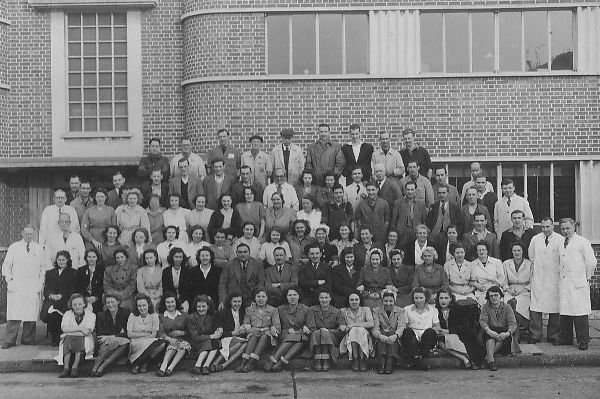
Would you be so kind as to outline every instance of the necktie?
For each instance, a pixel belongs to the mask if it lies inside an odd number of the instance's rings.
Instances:
[[[569,238],[565,238],[564,243],[564,248],[566,248],[569,242]]]
[[[545,238],[545,243],[546,247],[548,246],[549,242],[549,238],[547,235]]]
[[[277,186],[277,192],[281,194],[282,192],[282,186]]]
[[[221,145],[221,149],[223,154],[225,154],[227,150],[227,146]]]
[[[30,243],[28,242],[26,246],[26,250],[29,254],[30,250]]]
[[[358,195],[360,191],[360,187],[357,183],[356,190],[356,194]]]
[[[507,205],[509,208],[511,204],[511,200],[509,197],[507,200]]]
[[[282,268],[284,267],[280,266],[278,268],[279,274],[283,273],[282,272]]]
[[[446,207],[445,203],[442,203],[441,206],[441,211],[442,217],[445,216],[446,208]]]
[[[318,266],[318,264],[313,264],[313,267],[315,271],[317,270]]]
[[[241,263],[241,267],[242,271],[245,271],[246,269],[246,263]]]

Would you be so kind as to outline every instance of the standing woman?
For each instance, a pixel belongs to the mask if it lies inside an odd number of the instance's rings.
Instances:
[[[214,303],[220,303],[219,298],[218,287],[222,270],[222,269],[214,265],[215,256],[212,250],[208,247],[203,247],[196,253],[196,262],[199,266],[197,272],[197,280],[194,285],[195,285],[194,289],[197,294],[207,296]],[[195,310],[192,306],[191,311]]]
[[[255,227],[254,234],[261,242],[264,238],[266,210],[265,206],[260,202],[256,201],[257,192],[255,188],[251,186],[247,187],[244,187],[244,196],[245,202],[237,204],[236,209],[239,215],[241,223],[244,223],[244,225],[248,222],[252,223]]]
[[[186,219],[186,215],[190,212],[187,208],[182,208],[180,205],[181,198],[179,194],[175,193],[171,193],[169,196],[169,208],[164,211],[163,216],[163,222],[164,226],[176,226],[179,230],[179,239],[187,245],[188,239]]]
[[[340,255],[340,264],[333,267],[331,273],[331,291],[334,305],[339,308],[346,306],[347,299],[350,294],[356,291],[358,284],[360,273],[360,269],[355,268],[355,257],[352,248],[344,248]]]
[[[136,307],[134,299],[136,293],[137,283],[137,268],[129,262],[127,250],[123,249],[117,249],[114,254],[115,264],[107,267],[105,271],[103,284],[105,293],[118,294],[121,298],[121,305],[132,312]]]
[[[65,313],[61,321],[62,339],[58,357],[59,364],[65,365],[58,378],[66,378],[70,376],[76,379],[79,375],[79,367],[82,361],[85,360],[86,353],[93,354],[94,344],[94,339],[92,334],[94,330],[96,319],[96,315],[92,312],[86,312],[87,301],[80,293],[73,293],[68,300],[68,306],[69,310]],[[70,361],[73,360],[72,367]]]
[[[158,255],[158,261],[165,269],[168,265],[167,259],[171,250],[176,247],[183,249],[187,247],[187,243],[181,240],[180,239],[180,232],[179,227],[172,225],[167,225],[164,231],[164,235],[165,241],[161,242],[156,248]]]
[[[504,303],[503,298],[504,294],[499,286],[491,286],[486,292],[486,302],[482,307],[479,321],[484,333],[484,338],[486,350],[486,360],[489,371],[497,371],[494,358],[495,353],[507,354],[521,352],[518,344],[514,339],[514,334],[517,328],[517,324],[514,313],[510,305]]]
[[[297,219],[295,210],[284,206],[284,201],[282,193],[274,192],[271,196],[272,207],[268,207],[266,214],[265,235],[269,238],[271,229],[277,227],[283,236],[286,236],[292,223]]]
[[[163,294],[162,279],[162,270],[161,266],[158,262],[158,255],[156,249],[147,249],[143,252],[142,259],[143,257],[142,267],[137,270],[137,276],[136,280],[137,284],[137,292],[149,296],[154,307],[157,308]]]
[[[242,226],[242,236],[233,242],[233,247],[236,248],[240,244],[246,244],[250,249],[250,257],[257,259],[259,255],[261,248],[261,244],[259,238],[255,236],[256,227],[251,221],[245,221]]]
[[[331,293],[325,289],[320,289],[318,296],[319,305],[310,307],[307,318],[307,326],[311,332],[310,341],[309,346],[314,358],[313,367],[313,371],[330,371],[330,361],[337,359],[339,345],[341,340],[344,335],[345,318],[341,310],[331,306]]]
[[[340,354],[348,352],[349,358],[352,361],[351,370],[355,372],[359,371],[363,372],[367,370],[367,359],[374,354],[372,340],[369,332],[374,326],[374,321],[370,307],[361,306],[361,296],[357,291],[349,295],[347,299],[348,307],[341,309],[345,318],[346,326],[341,326],[341,330],[345,332],[345,334],[340,345]]]
[[[232,245],[226,241],[226,232],[221,229],[217,229],[213,237],[214,244],[210,246],[215,255],[215,265],[222,268],[227,266],[229,262],[235,259],[236,255],[235,251]]]
[[[127,201],[125,205],[119,207],[117,211],[116,210],[117,223],[121,230],[121,234],[118,240],[122,243],[126,243],[131,241],[131,237],[136,228],[142,227],[149,231],[150,231],[150,225],[147,212],[138,204],[141,202],[142,196],[138,189],[132,189],[127,194]]]
[[[350,228],[348,224],[343,223],[339,227],[339,234],[340,238],[337,238],[330,242],[338,249],[338,255],[341,255],[342,250],[345,248],[351,248],[359,242],[352,237]]]
[[[309,170],[304,170],[302,173],[300,182],[289,182],[294,185],[297,194],[297,198],[304,198],[305,195],[311,195],[315,198],[318,198],[320,193],[320,189],[317,185],[313,184],[314,178],[313,174]]]
[[[193,349],[199,353],[195,366],[191,369],[191,373],[197,375],[206,375],[210,374],[210,366],[217,354],[221,346],[219,339],[221,338],[223,331],[222,327],[218,327],[218,321],[215,316],[214,301],[209,297],[205,295],[199,295],[195,297],[190,306],[190,316],[187,321],[187,330],[189,339]]]
[[[96,320],[96,333],[99,347],[98,356],[92,369],[92,377],[101,377],[106,372],[107,368],[128,353],[130,341],[127,336],[127,322],[130,314],[129,310],[120,307],[120,297],[115,294],[106,294],[104,298],[106,309],[99,313]]]
[[[149,219],[150,229],[151,242],[157,245],[163,241],[163,234],[164,228],[163,217],[164,209],[160,205],[160,196],[153,194],[150,198],[149,202],[149,206],[147,210],[147,214]]]
[[[191,238],[186,248],[184,248],[184,251],[188,257],[189,266],[194,267],[198,265],[196,259],[197,253],[201,248],[206,247],[210,247],[211,244],[207,241],[209,237],[206,235],[206,231],[201,225],[193,225],[188,230],[190,234]]]
[[[130,345],[129,360],[132,366],[131,372],[135,374],[147,372],[148,362],[154,359],[161,353],[164,348],[164,342],[157,337],[160,325],[158,314],[154,310],[152,303],[149,297],[140,293],[135,299],[135,309],[129,316],[127,323],[127,335],[130,339]]]
[[[246,309],[244,320],[245,329],[249,330],[248,341],[245,351],[242,357],[244,359],[242,363],[235,371],[245,373],[252,371],[254,367],[254,363],[258,361],[262,353],[270,346],[276,346],[277,338],[281,332],[281,327],[279,315],[277,309],[267,304],[268,294],[264,288],[258,286],[254,293],[254,303]]]
[[[214,210],[205,207],[206,203],[206,199],[205,195],[201,194],[194,199],[195,208],[188,212],[185,217],[187,226],[189,227],[191,226],[200,225],[206,233],[213,212]]]
[[[143,262],[143,252],[147,249],[155,248],[155,245],[149,242],[150,238],[149,233],[146,229],[142,228],[137,228],[134,232],[132,236],[132,241],[129,246],[128,250],[130,262],[137,267],[141,267]]]
[[[287,241],[289,245],[292,256],[292,261],[295,266],[299,266],[309,260],[305,252],[307,246],[313,243],[314,239],[310,235],[310,227],[308,221],[304,220],[297,220],[292,223],[291,230],[287,237]]]
[[[105,204],[107,194],[105,190],[101,188],[97,189],[94,197],[95,201],[94,205],[86,209],[81,222],[81,234],[86,244],[86,248],[94,247],[99,250],[102,246],[103,238],[103,233],[108,226],[117,224],[115,212],[113,208]]]
[[[448,260],[444,265],[444,270],[448,278],[449,284],[449,288],[457,300],[469,298],[476,300],[475,296],[473,293],[474,287],[469,284],[471,277],[471,272],[472,268],[470,263],[465,259],[466,253],[466,249],[464,245],[460,243],[450,245],[450,251],[453,257]]]
[[[479,241],[476,246],[477,259],[471,262],[471,277],[470,284],[474,289],[474,294],[481,307],[487,302],[487,290],[493,286],[502,286],[505,281],[504,269],[501,260],[488,256],[489,250],[489,244],[484,241]]]
[[[395,305],[402,308],[411,304],[412,302],[412,283],[415,269],[414,265],[410,265],[403,262],[404,258],[404,251],[396,249],[390,252],[391,266],[390,270],[391,274],[392,286],[388,288],[395,293]]]
[[[159,318],[160,323],[159,326],[158,337],[166,342],[167,348],[161,365],[156,375],[160,377],[171,376],[176,366],[186,355],[191,350],[191,346],[187,339],[188,332],[187,328],[189,315],[185,313],[180,312],[181,305],[177,299],[177,295],[172,292],[166,292],[161,302]]]
[[[423,365],[422,358],[430,355],[437,342],[437,332],[440,326],[437,309],[432,305],[429,304],[429,291],[422,287],[418,287],[413,290],[413,304],[404,308],[407,318],[407,328],[405,329],[401,338],[401,344],[404,356],[408,363],[407,368],[419,367],[426,371],[430,371],[430,365]]]
[[[127,249],[127,245],[123,245],[119,242],[118,238],[121,234],[120,228],[116,225],[110,225],[104,230],[103,235],[104,240],[102,245],[100,248],[100,252],[102,263],[106,266],[115,264],[114,252],[118,249]]]
[[[435,262],[438,258],[437,251],[432,247],[427,246],[423,250],[421,256],[423,263],[415,267],[412,286],[414,288],[422,287],[430,291],[429,303],[434,304],[438,291],[443,288],[448,288],[449,284],[447,275],[442,266]]]
[[[209,235],[214,236],[217,229],[221,229],[225,232],[227,243],[233,243],[234,239],[240,236],[240,230],[241,220],[238,211],[232,207],[232,196],[229,194],[222,194],[219,200],[219,209],[212,214],[208,228]]]
[[[372,310],[373,314],[374,326],[372,334],[375,339],[375,346],[377,354],[379,358],[378,374],[392,374],[393,366],[398,357],[398,349],[400,340],[407,323],[406,315],[404,309],[393,304],[395,303],[394,292],[385,290],[383,294],[383,306]]]
[[[278,372],[283,370],[284,365],[287,366],[292,359],[303,352],[309,339],[310,330],[307,326],[307,321],[308,307],[303,304],[299,303],[300,297],[300,290],[296,287],[289,287],[286,292],[287,304],[282,305],[277,308],[279,314],[281,325],[281,331],[280,344],[274,353],[265,364],[264,369],[267,372]]]
[[[512,258],[505,261],[503,266],[506,277],[503,287],[505,294],[504,301],[510,305],[513,309],[518,326],[516,341],[519,341],[520,331],[528,331],[530,314],[529,309],[531,298],[530,285],[533,272],[533,266],[531,260],[523,258],[524,250],[522,242],[516,242],[511,245]]]
[[[236,360],[241,357],[244,352],[247,345],[247,339],[245,338],[248,332],[243,323],[245,315],[245,309],[242,307],[243,299],[239,292],[231,292],[224,302],[224,306],[217,314],[218,324],[223,330],[221,338],[221,348],[214,361],[209,367],[210,372],[218,372],[224,370]]]
[[[41,320],[47,323],[47,330],[50,336],[51,346],[58,346],[61,332],[61,323],[63,315],[68,309],[68,300],[72,294],[76,291],[76,285],[77,279],[75,270],[72,269],[72,264],[70,254],[67,250],[57,252],[53,270],[46,272],[43,292],[44,300],[40,314]],[[48,314],[49,308],[53,308],[53,312]]]
[[[304,220],[308,221],[310,226],[311,232],[315,232],[317,227],[321,224],[322,214],[319,209],[315,209],[316,202],[315,197],[310,194],[305,194],[301,201],[302,206],[302,210],[298,211],[296,215],[298,220]]]
[[[94,314],[98,314],[102,310],[103,306],[102,299],[104,292],[103,284],[104,276],[104,267],[100,262],[100,256],[98,250],[94,248],[86,250],[84,258],[86,262],[86,265],[76,270],[77,286],[76,291],[86,298],[87,303],[92,306]]]
[[[392,284],[390,269],[381,267],[384,255],[382,250],[374,247],[369,256],[370,264],[366,265],[361,269],[358,281],[357,291],[361,294],[366,306],[371,309],[382,306],[382,292],[386,287],[390,287]]]

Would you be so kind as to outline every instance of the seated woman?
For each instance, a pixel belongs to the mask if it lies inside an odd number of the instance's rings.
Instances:
[[[167,259],[172,248],[177,247],[185,250],[189,244],[180,239],[180,231],[178,227],[173,225],[168,225],[164,231],[164,241],[157,245],[158,261],[162,266],[163,269],[167,267],[168,265]]]
[[[206,375],[210,374],[209,367],[216,356],[221,346],[220,341],[223,331],[222,327],[217,327],[217,320],[215,316],[214,305],[213,301],[206,295],[199,295],[195,297],[190,306],[190,316],[187,320],[187,330],[190,342],[194,350],[198,352],[198,357],[196,362],[190,372],[196,375]]]
[[[352,247],[359,242],[351,236],[351,232],[350,228],[348,224],[343,223],[339,227],[339,234],[340,238],[334,239],[330,244],[336,247],[339,255],[341,255],[342,250],[345,248],[354,248]]]
[[[121,306],[131,311],[135,310],[135,303],[134,298],[137,286],[137,267],[130,263],[128,257],[128,253],[126,249],[121,248],[114,251],[115,264],[109,266],[105,269],[103,285],[105,293],[114,293],[120,295],[121,299]]]
[[[503,265],[506,278],[502,289],[506,293],[504,299],[513,309],[518,326],[515,339],[518,343],[521,331],[527,332],[529,328],[529,308],[531,300],[530,284],[533,271],[533,267],[532,262],[528,259],[524,259],[523,256],[525,250],[521,242],[516,242],[511,245],[512,258],[505,261]]]
[[[219,209],[212,213],[208,228],[209,235],[213,236],[218,228],[225,232],[227,243],[231,244],[240,234],[241,220],[239,212],[232,207],[233,203],[231,194],[222,194],[219,200]]]
[[[287,236],[287,241],[289,245],[292,256],[292,263],[297,267],[309,260],[306,254],[305,250],[307,246],[313,243],[314,239],[309,235],[310,231],[310,227],[307,220],[297,220],[292,223],[290,231]]]
[[[495,364],[494,354],[498,353],[506,355],[521,352],[518,344],[514,339],[514,334],[517,328],[517,325],[513,310],[508,304],[504,303],[502,299],[504,295],[500,287],[496,286],[492,286],[486,292],[486,302],[482,307],[479,321],[480,325],[483,330],[486,350],[486,360],[488,369],[495,372],[498,368]]]
[[[242,307],[243,299],[239,292],[231,292],[224,302],[225,306],[217,314],[218,324],[223,330],[222,336],[220,342],[221,349],[212,363],[209,366],[209,372],[218,372],[224,370],[243,354],[247,345],[247,341],[246,337],[248,330],[244,327],[243,322],[245,315],[245,309]]]
[[[104,230],[102,234],[104,241],[99,249],[101,256],[102,261],[105,266],[114,265],[115,263],[114,252],[118,249],[128,249],[127,245],[124,245],[119,242],[118,238],[121,234],[121,229],[116,225],[110,225]]]
[[[256,226],[252,222],[248,221],[242,225],[242,236],[234,241],[233,246],[236,249],[238,244],[244,243],[249,246],[250,250],[250,257],[257,259],[259,255],[261,248],[261,244],[255,233],[256,231]]]
[[[92,377],[100,377],[104,375],[109,366],[128,354],[130,341],[127,336],[127,322],[130,314],[129,310],[120,307],[120,297],[115,294],[107,294],[104,298],[106,309],[99,313],[96,320],[96,333],[99,347],[98,356],[92,369]]]
[[[311,332],[310,341],[309,345],[314,358],[313,371],[330,371],[330,361],[337,359],[339,343],[344,335],[343,327],[346,323],[345,318],[341,310],[331,306],[331,293],[325,289],[320,289],[318,296],[319,305],[310,307],[307,318],[307,326]]]
[[[244,196],[244,201],[237,204],[235,208],[240,216],[240,222],[244,224],[248,222],[255,226],[255,230],[254,234],[261,242],[264,238],[266,208],[258,198],[256,189],[252,186],[243,188]]]
[[[88,306],[92,307],[94,313],[97,314],[101,311],[103,306],[102,299],[104,291],[103,285],[104,273],[104,267],[100,262],[100,256],[99,252],[96,248],[86,249],[84,258],[86,262],[86,265],[77,269],[76,273],[77,283],[77,292],[87,298]]]
[[[171,376],[177,365],[186,355],[191,349],[191,345],[186,339],[188,335],[187,324],[188,326],[188,314],[179,312],[181,306],[178,301],[176,293],[168,292],[163,295],[160,307],[159,322],[160,320],[158,335],[159,339],[166,341],[167,346],[162,363],[156,375],[160,377]]]
[[[398,357],[398,351],[400,338],[403,334],[407,321],[404,309],[395,305],[394,292],[387,290],[383,292],[383,306],[372,309],[374,325],[372,334],[375,339],[375,344],[376,352],[379,358],[378,374],[392,374],[393,366]]]
[[[372,313],[370,308],[365,306],[361,306],[362,298],[359,292],[353,292],[348,296],[347,301],[348,307],[341,309],[345,319],[345,325],[339,327],[345,334],[340,345],[340,354],[348,352],[349,359],[352,361],[351,370],[355,372],[359,371],[364,372],[367,370],[367,360],[373,353],[373,346],[369,330],[374,327],[374,323]]]
[[[85,358],[87,353],[91,357],[93,353],[94,345],[93,333],[97,316],[91,311],[85,311],[87,304],[87,300],[80,293],[75,293],[70,296],[68,303],[69,310],[65,312],[61,322],[62,338],[58,357],[59,363],[64,365],[62,372],[59,374],[59,378],[64,378],[71,377],[75,378],[79,377],[79,367],[81,363]]]
[[[269,234],[269,240],[263,243],[259,254],[257,259],[263,260],[265,268],[275,265],[275,260],[273,254],[273,250],[278,247],[284,248],[286,252],[286,261],[290,260],[292,256],[289,245],[285,240],[284,242],[280,229],[276,228],[272,228]]]
[[[341,308],[346,306],[348,296],[356,290],[361,272],[355,266],[355,257],[352,248],[344,248],[340,255],[340,264],[333,267],[331,271],[331,290],[334,306]]]
[[[251,372],[254,367],[254,363],[258,361],[262,353],[266,350],[268,346],[275,346],[277,337],[281,334],[281,327],[279,315],[277,309],[267,304],[268,294],[264,288],[259,287],[254,290],[254,298],[255,302],[250,306],[246,308],[246,312],[244,318],[245,329],[249,330],[248,341],[244,354],[242,356],[243,362],[235,371],[244,373]]]
[[[400,238],[399,233],[395,228],[391,228],[387,235],[386,243],[384,244],[385,264],[389,265],[391,261],[391,255],[392,251],[397,250],[401,250],[402,248],[399,243]]]
[[[158,261],[158,254],[155,249],[149,248],[151,249],[146,249],[142,255],[142,267],[137,270],[137,292],[149,296],[151,299],[154,307],[157,308],[163,294],[162,279],[162,268]]]
[[[188,230],[190,233],[190,239],[187,245],[184,249],[185,254],[188,258],[188,264],[190,267],[194,267],[198,265],[197,262],[196,257],[198,250],[204,247],[210,247],[211,244],[204,240],[208,240],[205,230],[202,226],[198,225],[193,225]]]
[[[453,293],[454,297],[458,300],[469,298],[476,300],[474,293],[473,295],[474,288],[468,283],[471,279],[471,263],[465,260],[466,250],[465,246],[460,243],[451,245],[450,250],[453,256],[453,257],[444,264],[444,270],[448,277],[450,291]]]
[[[150,237],[150,233],[144,228],[137,228],[132,235],[132,241],[130,244],[128,249],[130,262],[137,267],[141,267],[143,260],[143,254],[146,249],[156,248],[154,244],[149,242]]]
[[[304,220],[308,221],[313,237],[315,231],[317,227],[321,224],[322,214],[321,210],[314,208],[318,208],[318,204],[314,196],[310,194],[305,194],[301,199],[301,210],[297,212],[296,216],[298,220]]]
[[[479,241],[476,246],[477,259],[471,262],[471,275],[470,284],[474,289],[474,294],[481,307],[487,302],[486,295],[487,290],[493,286],[503,286],[505,279],[504,270],[502,263],[499,259],[488,256],[489,248],[489,244],[484,241]]]
[[[329,226],[322,224],[315,228],[315,243],[317,243],[321,249],[322,261],[327,263],[330,265],[336,265],[339,261],[337,248],[333,245],[329,243]]]
[[[401,345],[402,351],[407,362],[407,368],[419,367],[425,371],[430,370],[430,366],[423,364],[422,359],[430,355],[437,342],[437,332],[440,325],[438,317],[438,312],[436,308],[429,304],[430,296],[428,290],[422,287],[418,287],[413,290],[413,304],[404,308],[407,319],[407,325],[401,338]]]
[[[402,250],[397,249],[390,252],[391,267],[390,270],[391,274],[392,286],[387,288],[395,293],[395,305],[402,308],[411,304],[412,302],[412,284],[415,267],[404,263],[404,254]]]
[[[382,305],[382,292],[386,287],[390,287],[392,284],[390,269],[381,266],[384,257],[382,249],[375,248],[370,251],[369,258],[370,262],[361,269],[358,281],[357,289],[364,299],[365,306],[372,308],[378,307]]]
[[[413,289],[421,287],[427,289],[430,293],[428,300],[430,304],[434,304],[437,293],[441,288],[448,288],[449,284],[447,275],[442,266],[435,262],[438,258],[437,251],[432,246],[427,246],[422,251],[421,257],[423,261],[423,263],[416,266],[412,284]]]
[[[221,229],[217,229],[213,237],[214,244],[210,246],[215,256],[215,265],[219,267],[225,267],[229,262],[235,258],[235,253],[234,249],[231,244],[226,242],[226,232]]]
[[[288,365],[293,358],[303,352],[309,339],[310,331],[306,325],[308,311],[308,307],[303,304],[299,303],[300,297],[300,291],[298,287],[291,287],[286,290],[287,304],[282,305],[277,308],[279,314],[281,325],[281,330],[280,343],[273,356],[265,363],[264,369],[267,373],[271,371],[276,372],[283,370],[284,365]]]
[[[138,294],[135,299],[135,309],[129,316],[127,323],[127,335],[130,339],[130,345],[129,360],[132,366],[131,372],[135,374],[147,372],[148,362],[153,360],[164,350],[164,341],[157,338],[160,325],[158,314],[154,312],[154,308],[151,299],[147,296],[142,294]]]

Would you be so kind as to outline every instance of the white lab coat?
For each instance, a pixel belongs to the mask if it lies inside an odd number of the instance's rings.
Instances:
[[[80,226],[77,213],[73,207],[66,205],[59,210],[58,206],[54,205],[49,205],[43,211],[41,217],[39,233],[39,244],[45,247],[48,240],[53,236],[61,234],[60,228],[58,224],[59,214],[62,213],[66,213],[70,215],[71,224],[70,225],[70,231],[80,233]]]
[[[21,240],[9,246],[2,268],[2,274],[8,282],[7,303],[7,320],[38,321],[41,304],[41,296],[46,268],[44,252],[41,246],[35,242],[30,242],[30,249],[27,253],[25,240]]]
[[[530,310],[543,313],[559,313],[559,290],[560,258],[561,248],[563,248],[564,238],[562,235],[555,233],[549,236],[549,243],[547,247],[545,244],[545,236],[542,232],[533,237],[530,243],[528,251],[530,260],[533,262],[533,272],[530,285],[531,289],[531,297]]]
[[[559,312],[561,315],[576,316],[582,316],[591,314],[590,286],[588,280],[592,277],[597,261],[591,243],[586,239],[580,236],[575,233],[571,238],[566,248],[562,247],[561,252],[559,289]]]
[[[63,236],[63,232],[59,232],[59,233],[48,238],[46,242],[46,248],[45,246],[47,261],[47,267],[51,270],[56,259],[57,252],[64,250],[68,251],[71,257],[72,264],[72,268],[76,270],[86,264],[85,257],[85,246],[82,238],[80,234],[75,232],[71,232],[65,243]]]

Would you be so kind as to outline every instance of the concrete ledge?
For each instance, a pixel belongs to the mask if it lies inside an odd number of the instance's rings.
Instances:
[[[28,0],[28,5],[35,9],[41,10],[64,9],[93,10],[103,10],[109,7],[113,10],[118,9],[149,9],[157,6],[157,2],[154,0]]]

